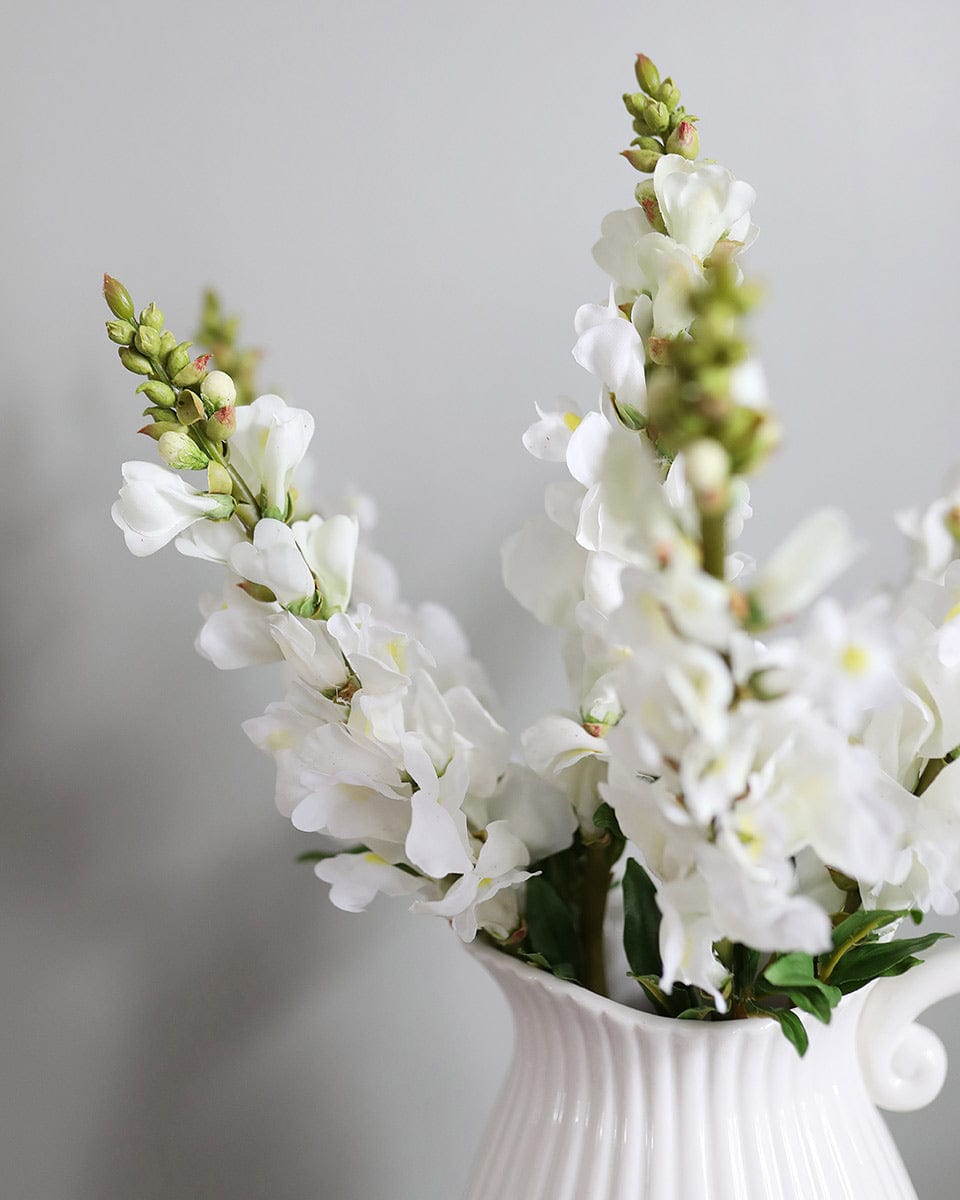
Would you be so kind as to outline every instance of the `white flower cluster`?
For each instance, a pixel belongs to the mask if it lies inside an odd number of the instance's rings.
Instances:
[[[283,660],[289,668],[288,694],[244,727],[255,744],[274,757],[277,769],[276,804],[298,829],[322,835],[329,854],[315,866],[337,906],[359,912],[379,893],[412,897],[416,910],[446,916],[466,941],[482,927],[503,940],[520,926],[521,891],[530,864],[569,845],[576,822],[563,796],[525,767],[509,763],[508,735],[489,712],[489,688],[453,616],[433,603],[413,609],[399,600],[395,570],[367,545],[367,530],[355,512],[289,521],[263,516],[248,533],[240,519],[218,520],[218,499],[200,494],[164,467],[128,462],[113,515],[134,554],[150,554],[174,538],[181,553],[222,564],[229,571],[221,596],[203,597],[205,621],[197,640],[198,651],[223,670]],[[236,410],[236,430],[230,442],[230,461],[266,511],[287,511],[289,488],[313,433],[313,418],[273,395]],[[370,525],[369,503],[353,505]]]
[[[702,569],[694,491],[711,486],[712,457],[690,453],[663,462],[636,429],[647,409],[647,367],[658,338],[684,338],[695,316],[689,301],[711,257],[730,262],[756,235],[749,218],[754,191],[721,167],[665,154],[654,170],[655,212],[667,232],[657,232],[642,207],[608,215],[593,254],[613,280],[608,302],[577,311],[575,357],[602,385],[598,408],[584,415],[572,402],[541,409],[523,441],[535,458],[565,463],[569,478],[547,486],[544,515],[531,521],[504,546],[504,577],[510,590],[541,622],[560,628],[578,711],[546,715],[522,737],[527,762],[545,781],[564,786],[587,836],[601,798],[615,811],[620,827],[656,884],[664,991],[681,982],[705,989],[722,1012],[727,971],[715,949],[725,938],[761,951],[821,953],[831,947],[831,914],[841,911],[848,888],[868,907],[955,910],[960,868],[960,768],[945,761],[960,744],[960,563],[955,558],[956,497],[900,522],[918,544],[918,577],[898,601],[877,599],[849,611],[820,595],[850,561],[855,549],[843,515],[825,510],[806,519],[759,570],[744,555],[729,555],[722,581]],[[749,360],[734,369],[731,385],[736,404],[762,410],[766,397],[759,367]],[[750,510],[746,484],[737,479],[725,519],[727,542],[737,537]]]

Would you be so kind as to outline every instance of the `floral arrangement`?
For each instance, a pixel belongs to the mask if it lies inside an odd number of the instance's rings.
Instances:
[[[163,463],[127,462],[113,516],[133,554],[147,556],[173,540],[180,553],[220,564],[227,574],[221,596],[204,596],[197,650],[222,670],[285,661],[288,692],[244,729],[276,763],[278,809],[321,844],[305,854],[339,908],[360,912],[381,892],[448,920],[465,942],[480,934],[510,954],[603,994],[610,991],[603,933],[611,894],[622,903],[622,948],[638,999],[665,1016],[694,1019],[774,1018],[802,1054],[808,1035],[797,1008],[827,1023],[842,995],[910,968],[942,934],[896,937],[903,919],[957,911],[960,853],[960,489],[898,521],[915,554],[907,583],[850,608],[822,595],[856,553],[848,522],[836,510],[813,513],[760,565],[734,548],[751,511],[747,480],[776,446],[780,433],[743,328],[758,292],[744,280],[739,261],[755,237],[752,187],[700,154],[697,119],[684,111],[677,86],[641,54],[635,64],[639,90],[624,97],[636,137],[624,156],[641,175],[633,206],[606,215],[593,256],[611,279],[607,299],[576,310],[574,358],[600,385],[599,403],[584,413],[571,401],[541,406],[523,441],[533,457],[562,467],[545,489],[545,509],[504,544],[503,579],[520,604],[559,633],[574,702],[522,733],[523,762],[511,761],[510,736],[498,722],[492,692],[455,619],[438,605],[404,602],[392,566],[372,548],[373,505],[364,498],[329,507],[312,494],[304,462],[314,418],[275,395],[255,396],[256,355],[236,347],[236,329],[208,296],[199,340],[214,352],[194,358],[152,303],[138,314],[123,285],[105,276],[109,336],[149,402],[143,433],[155,441]],[[179,472],[206,472],[194,487]]]

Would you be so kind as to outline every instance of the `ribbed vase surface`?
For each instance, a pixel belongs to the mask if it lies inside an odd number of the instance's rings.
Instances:
[[[498,982],[512,1007],[515,1027],[514,1058],[477,1160],[466,1200],[917,1200],[890,1135],[867,1091],[858,1057],[858,1024],[869,997],[861,992],[844,1000],[828,1028],[809,1020],[810,1049],[802,1060],[773,1021],[761,1019],[712,1024],[665,1019],[601,998],[482,945],[473,952]]]

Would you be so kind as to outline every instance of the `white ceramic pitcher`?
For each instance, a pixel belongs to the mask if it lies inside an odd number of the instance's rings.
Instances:
[[[828,1027],[805,1017],[811,1047],[802,1060],[771,1019],[713,1023],[672,1020],[632,1009],[565,982],[479,943],[472,952],[503,989],[514,1013],[515,1043],[512,1066],[493,1113],[467,1194],[467,1200],[918,1200],[877,1106],[900,1111],[921,1107],[937,1096],[946,1075],[946,1052],[934,1033],[913,1023],[921,1011],[960,988],[960,948],[945,951],[901,977],[881,981],[844,999]]]

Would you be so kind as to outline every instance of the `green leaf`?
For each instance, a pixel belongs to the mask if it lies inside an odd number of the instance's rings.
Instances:
[[[674,997],[667,997],[660,987],[660,975],[631,975],[640,985],[653,1004],[657,1012],[661,1015],[670,1017],[674,1015],[674,1005],[670,1002]],[[685,1004],[683,1009],[688,1010]]]
[[[338,850],[330,851],[317,849],[306,851],[298,855],[296,859],[297,863],[316,863],[324,861],[343,853],[357,854],[366,852],[366,847],[362,846],[358,846],[345,850]]]
[[[527,880],[525,918],[527,929],[527,939],[534,954],[541,955],[552,971],[564,966],[572,971],[574,978],[579,978],[581,969],[580,947],[573,915],[552,884],[540,875]]]
[[[593,823],[599,829],[607,831],[614,837],[618,839],[624,838],[614,810],[608,803],[604,802],[598,807],[593,815]]]
[[[733,947],[732,966],[732,974],[735,994],[739,994],[749,989],[754,985],[762,959],[760,952],[740,943],[736,943]]]
[[[813,958],[809,954],[794,952],[775,959],[764,971],[763,978],[768,982],[776,986],[806,986],[815,982]]]
[[[809,1043],[808,1035],[802,1022],[795,1012],[789,1009],[780,1010],[762,1010],[779,1022],[783,1034],[794,1046],[801,1057],[806,1053]]]
[[[844,954],[837,962],[830,976],[832,982],[844,995],[856,990],[878,977],[901,973],[897,968],[907,960],[928,949],[942,939],[952,935],[941,932],[937,932],[914,938],[900,939],[885,943],[872,943],[855,946]]]
[[[916,910],[905,909],[901,910],[881,910],[867,911],[861,910],[847,917],[833,931],[833,945],[835,949],[855,944],[871,934],[899,920],[909,917],[918,925],[922,919],[922,913]]]
[[[824,1024],[829,1024],[832,1013],[832,1006],[829,998],[821,992],[813,989],[808,990],[798,989],[786,989],[784,993],[795,1007],[809,1013]],[[838,1002],[841,996],[838,989],[831,989],[836,992]]]
[[[567,963],[562,963],[555,965],[551,964],[542,954],[534,953],[528,953],[521,951],[519,956],[527,962],[551,973],[558,978],[571,982],[578,982],[576,975],[571,964]]]
[[[686,1020],[705,1020],[711,1018],[717,1010],[711,1006],[698,1006],[700,1007],[689,1008],[677,1014],[677,1019]]]
[[[631,858],[627,863],[623,881],[624,920],[623,929],[623,945],[632,973],[638,977],[651,975],[659,978],[663,972],[659,946],[661,914],[657,906],[655,885],[639,862]]]

